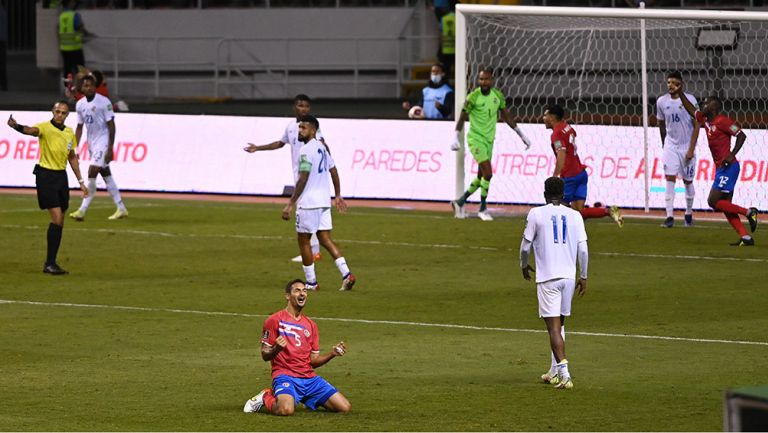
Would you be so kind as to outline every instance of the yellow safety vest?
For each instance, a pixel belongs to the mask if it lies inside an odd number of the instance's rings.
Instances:
[[[82,37],[82,33],[78,30],[75,29],[75,11],[63,11],[59,16],[58,30],[60,51],[73,51],[82,50],[83,46]]]
[[[456,21],[455,14],[452,12],[445,15],[441,18],[442,30],[442,36],[441,49],[443,54],[455,54],[455,23]]]

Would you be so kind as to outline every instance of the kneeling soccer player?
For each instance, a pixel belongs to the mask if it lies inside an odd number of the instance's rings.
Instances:
[[[343,356],[347,350],[344,342],[337,343],[331,352],[324,355],[320,355],[319,334],[316,323],[302,313],[307,300],[308,292],[307,286],[302,280],[296,279],[287,284],[285,291],[287,305],[285,309],[273,314],[266,319],[262,335],[261,354],[264,361],[270,361],[272,368],[272,386],[263,390],[246,402],[243,411],[248,413],[261,411],[279,416],[288,416],[293,414],[297,405],[303,403],[307,408],[314,410],[322,406],[328,411],[346,413],[351,412],[351,404],[346,398],[324,379],[316,374],[314,370],[338,356]]]

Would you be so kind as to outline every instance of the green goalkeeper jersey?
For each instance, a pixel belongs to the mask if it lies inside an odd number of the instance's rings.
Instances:
[[[499,110],[506,108],[506,103],[504,95],[496,88],[491,88],[489,95],[484,95],[479,87],[469,93],[465,104],[463,110],[469,114],[470,125],[469,134],[469,138],[476,138],[488,142],[492,144],[495,140],[496,126]]]

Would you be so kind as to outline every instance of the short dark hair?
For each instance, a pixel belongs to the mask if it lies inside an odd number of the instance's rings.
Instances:
[[[294,279],[288,283],[285,287],[285,293],[290,293],[294,284],[299,283],[305,284],[305,282],[301,279]]]
[[[717,95],[714,94],[706,96],[706,99],[712,100],[716,102],[718,109],[722,109],[722,99]]]
[[[545,182],[545,188],[544,193],[545,197],[555,199],[559,199],[563,197],[564,193],[564,182],[561,178],[557,177],[549,177]]]
[[[478,70],[478,74],[484,72],[485,72],[491,75],[492,77],[494,74],[494,69],[488,66],[483,66]]]
[[[102,84],[104,80],[104,76],[102,72],[99,70],[93,70],[92,73],[95,78],[96,82],[95,81],[96,86],[98,86]]]
[[[306,122],[311,124],[315,129],[315,130],[319,130],[319,122],[314,116],[310,115],[304,115],[298,120],[301,122]]]
[[[436,66],[440,68],[444,73],[447,71],[446,67],[443,63],[437,62],[432,64],[433,67]]]
[[[561,120],[564,118],[564,110],[560,105],[556,104],[549,104],[545,106],[545,111]]]
[[[667,79],[672,78],[679,79],[677,80],[683,81],[682,74],[678,71],[672,71],[667,74]]]
[[[299,94],[294,97],[294,104],[295,104],[300,101],[311,103],[311,99],[308,95],[304,94]]]

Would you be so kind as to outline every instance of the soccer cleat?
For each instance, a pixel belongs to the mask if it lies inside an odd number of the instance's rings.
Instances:
[[[616,206],[614,205],[609,208],[609,215],[617,224],[620,228],[623,227],[624,222],[621,213],[620,209]]]
[[[69,214],[69,216],[77,221],[84,221],[85,216],[85,212],[79,209],[77,209],[77,210]]]
[[[674,225],[674,218],[672,217],[667,217],[663,223],[662,222],[661,227],[666,228],[672,228]]]
[[[755,240],[751,238],[747,239],[741,238],[737,241],[728,245],[733,246],[754,246],[755,244]]]
[[[481,211],[477,213],[478,218],[482,220],[483,221],[493,221],[494,218],[489,214],[487,210],[483,211]]]
[[[572,379],[568,377],[564,379],[559,379],[559,382],[553,387],[556,389],[572,389],[574,386]]]
[[[757,208],[753,207],[750,207],[746,216],[749,222],[750,226],[751,232],[755,232],[757,228],[758,224],[758,216],[759,212]]]
[[[243,408],[243,413],[253,413],[257,412],[264,406],[264,402],[263,398],[266,393],[271,388],[266,388],[260,392],[260,393],[246,401],[246,402]]]
[[[339,291],[347,291],[352,290],[352,289],[356,282],[356,278],[350,272],[343,280],[342,285]]]
[[[541,378],[544,383],[549,384],[555,385],[559,383],[560,382],[560,378],[559,377],[556,373],[552,375],[551,371],[541,375]]]
[[[307,282],[305,286],[307,290],[312,291],[319,291],[319,284],[316,282],[311,282],[313,283]]]
[[[301,263],[303,260],[301,255],[299,255],[297,256],[292,258],[291,260],[292,262]],[[318,251],[318,253],[314,255],[314,262],[320,261],[322,258],[321,252],[320,254]]]
[[[107,218],[110,220],[116,220],[129,217],[128,216],[128,211],[124,209],[119,209],[114,213]]]
[[[694,225],[693,222],[693,215],[691,214],[687,214],[685,215],[684,216],[684,222],[685,220],[684,226],[687,227],[691,227]]]
[[[465,219],[466,215],[465,214],[464,207],[457,202],[459,201],[451,201],[451,205],[454,211],[454,218],[461,219]]]
[[[68,272],[61,268],[58,264],[54,263],[52,264],[48,264],[44,266],[43,272],[46,273],[54,275],[64,275],[68,274]]]

